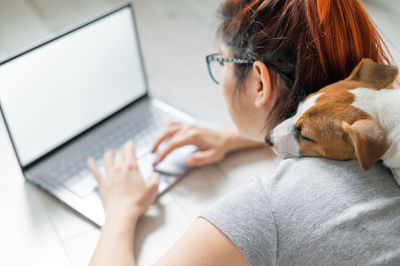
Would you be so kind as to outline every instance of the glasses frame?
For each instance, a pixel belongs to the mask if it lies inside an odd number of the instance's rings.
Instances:
[[[206,58],[207,65],[210,76],[215,83],[219,85],[219,83],[214,76],[211,69],[210,63],[213,62],[218,62],[222,65],[226,62],[240,64],[252,64],[256,61],[254,60],[239,58],[226,58],[222,57],[220,53],[212,53],[214,54],[207,55]]]
[[[212,53],[214,54],[207,55],[206,58],[207,65],[210,76],[215,83],[219,85],[219,83],[213,75],[210,64],[212,62],[218,62],[222,65],[226,62],[234,63],[239,64],[252,64],[257,61],[252,59],[236,58],[226,58],[222,57],[220,53]],[[278,74],[279,74],[286,84],[288,88],[292,87],[294,83],[293,79],[288,76],[276,68],[276,67],[269,63],[266,63],[266,66],[270,68],[276,72]]]

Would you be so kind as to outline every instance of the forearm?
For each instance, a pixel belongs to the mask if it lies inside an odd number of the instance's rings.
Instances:
[[[229,152],[233,151],[247,148],[260,147],[265,147],[265,143],[260,142],[256,142],[251,140],[244,139],[240,137],[236,130],[232,129],[228,130],[226,130],[227,139],[226,143],[227,147],[227,151]]]
[[[137,221],[137,217],[133,219],[120,221],[116,220],[108,222],[102,227],[100,239],[89,265],[91,266],[126,265],[135,266],[134,251],[134,235]]]

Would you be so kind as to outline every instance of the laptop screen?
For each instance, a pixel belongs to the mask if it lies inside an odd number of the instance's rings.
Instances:
[[[0,98],[3,114],[6,119],[20,163],[25,166],[132,102],[146,93],[146,86],[133,16],[129,5],[79,29],[71,32],[10,61],[0,65]]]

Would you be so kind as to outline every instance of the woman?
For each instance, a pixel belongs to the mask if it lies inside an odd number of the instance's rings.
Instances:
[[[318,158],[284,159],[272,176],[261,176],[222,199],[193,223],[178,241],[156,265],[331,265],[400,265],[400,207],[400,192],[387,169],[378,163],[368,172],[362,172],[355,160],[342,162]],[[167,138],[169,142],[156,163],[177,147],[189,144],[197,145],[200,151],[188,160],[189,165],[201,165],[219,161],[228,151],[261,144],[266,133],[280,122],[293,114],[299,101],[309,94],[328,84],[345,78],[362,58],[367,57],[381,63],[390,63],[387,50],[373,23],[359,2],[355,0],[227,0],[221,7],[222,22],[218,32],[221,56],[208,56],[209,63],[216,62],[223,64],[223,73],[221,77],[212,76],[217,82],[220,77],[222,90],[231,116],[239,132],[217,132],[171,123],[156,143],[154,149]],[[115,156],[111,150],[103,157],[107,168],[107,177],[100,176],[93,159],[89,159],[89,166],[98,181],[106,216],[100,240],[90,265],[134,265],[134,232],[138,217],[148,209],[157,194],[158,176],[153,173],[148,184],[144,182],[137,169],[133,143],[128,143],[123,151]]]

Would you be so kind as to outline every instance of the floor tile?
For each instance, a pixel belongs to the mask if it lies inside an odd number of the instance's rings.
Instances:
[[[71,261],[73,266],[84,266],[88,264],[95,250],[98,241],[100,236],[100,229],[94,229],[79,236],[74,237],[64,242],[65,247],[68,255]]]
[[[194,169],[186,176],[169,192],[171,195],[185,211],[192,221],[201,213],[206,210],[221,197],[227,194],[226,187],[229,182],[222,172],[214,165],[207,166],[196,169]]]
[[[64,246],[55,229],[52,224],[51,220],[48,216],[43,201],[43,197],[48,197],[36,187],[28,183],[24,183],[23,185],[2,187],[0,185],[0,207],[2,214],[0,221],[0,234],[2,239],[0,242],[0,256],[2,265],[47,265],[51,266],[56,265],[71,265]]]
[[[97,229],[98,227],[81,215],[73,210],[69,207],[56,199],[49,195],[43,203],[50,218],[61,240],[67,240],[76,236],[78,236],[94,229]]]
[[[50,33],[46,26],[31,8],[28,2],[21,0],[16,1],[14,0],[0,0],[0,7],[0,59],[10,55],[17,51],[29,46],[49,35]]]

